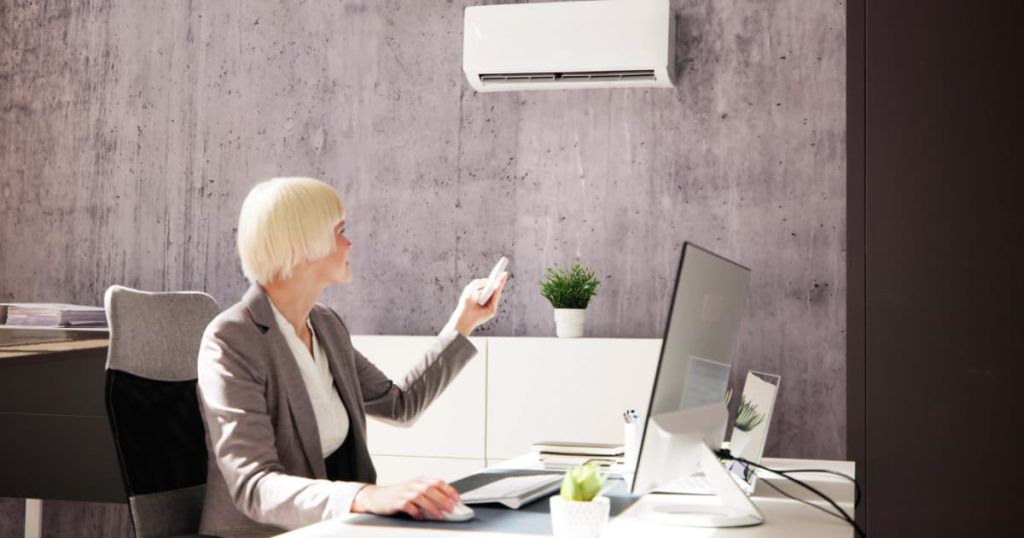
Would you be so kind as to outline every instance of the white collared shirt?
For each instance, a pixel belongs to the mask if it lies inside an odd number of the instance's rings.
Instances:
[[[319,432],[322,453],[325,458],[340,447],[347,436],[350,425],[346,409],[335,386],[325,352],[319,342],[308,318],[306,323],[312,337],[312,356],[295,331],[293,326],[277,309],[271,301],[271,306],[279,327],[298,366],[312,405]]]

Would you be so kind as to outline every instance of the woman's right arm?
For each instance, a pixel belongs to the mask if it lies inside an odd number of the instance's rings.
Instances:
[[[357,494],[366,484],[313,479],[286,474],[278,458],[274,428],[268,412],[265,388],[265,369],[255,361],[240,356],[228,345],[209,330],[203,339],[199,355],[198,374],[199,400],[213,455],[235,506],[248,517],[260,523],[292,529],[348,513]]]

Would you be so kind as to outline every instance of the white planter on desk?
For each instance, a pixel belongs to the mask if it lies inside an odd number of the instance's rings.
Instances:
[[[609,497],[599,496],[588,502],[567,500],[558,495],[550,497],[550,510],[554,537],[560,538],[600,538],[609,521],[610,507]]]
[[[561,338],[577,338],[583,336],[583,332],[585,320],[585,309],[560,309],[556,308],[554,311],[554,318],[556,325],[556,335]]]

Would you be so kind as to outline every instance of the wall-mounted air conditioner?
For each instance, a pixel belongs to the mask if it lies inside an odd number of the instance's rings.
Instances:
[[[465,9],[463,69],[472,87],[480,92],[549,89],[629,87],[672,87],[675,29],[669,0],[599,0],[474,6]]]

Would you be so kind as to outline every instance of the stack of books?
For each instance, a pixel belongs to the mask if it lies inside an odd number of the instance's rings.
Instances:
[[[532,444],[532,449],[539,453],[539,458],[545,469],[553,469],[558,470],[569,469],[593,461],[603,468],[607,468],[622,461],[625,447],[621,444],[607,443],[588,443],[572,442],[544,441]]]
[[[6,319],[3,324],[10,326],[55,327],[106,327],[106,316],[103,307],[98,307],[62,304],[26,303],[13,303],[4,305],[6,309]]]

